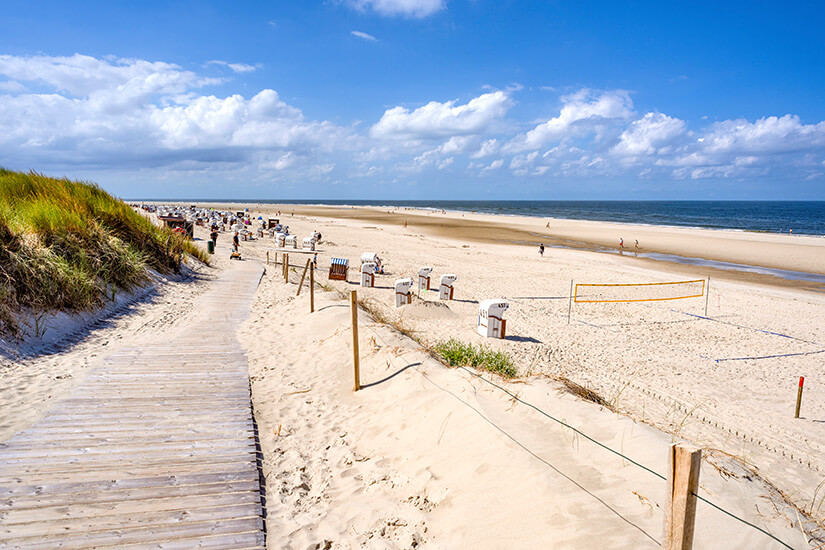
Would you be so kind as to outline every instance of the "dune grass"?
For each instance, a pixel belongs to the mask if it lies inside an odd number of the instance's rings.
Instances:
[[[183,236],[154,225],[123,202],[91,183],[46,177],[36,173],[19,173],[0,168],[0,333],[14,334],[18,331],[17,316],[23,309],[36,313],[55,310],[76,311],[94,309],[116,290],[130,290],[144,282],[150,268],[162,273],[178,272],[186,253],[206,262],[206,254]]]
[[[452,338],[445,341],[438,342],[432,349],[447,362],[451,365],[478,368],[486,370],[507,378],[517,377],[518,371],[510,356],[506,352],[496,351],[482,345],[475,346]]]

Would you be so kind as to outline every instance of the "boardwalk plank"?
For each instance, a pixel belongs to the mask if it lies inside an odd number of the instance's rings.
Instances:
[[[97,547],[138,548],[263,548],[264,542],[256,443],[252,418],[246,356],[234,336],[235,327],[245,316],[260,275],[260,265],[236,263],[200,299],[196,312],[209,322],[199,322],[197,314],[187,329],[171,342],[163,338],[152,346],[124,348],[109,356],[74,391],[70,398],[56,405],[40,422],[0,445],[0,546],[15,548],[82,548]],[[216,335],[207,342],[202,338],[205,333]]]

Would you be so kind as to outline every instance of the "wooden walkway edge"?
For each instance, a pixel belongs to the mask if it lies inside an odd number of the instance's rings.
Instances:
[[[247,359],[235,336],[237,326],[246,318],[263,269],[256,262],[240,262],[224,273],[198,301],[196,321],[180,334],[146,346],[120,350],[109,356],[66,400],[58,404],[39,422],[0,445],[0,548],[89,548],[240,549],[263,548],[265,541],[255,433],[251,407]]]

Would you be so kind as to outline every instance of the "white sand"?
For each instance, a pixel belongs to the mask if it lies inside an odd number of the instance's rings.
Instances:
[[[284,219],[301,238],[317,228],[324,234],[318,261],[325,268],[331,256],[351,258],[353,282],[361,252],[378,251],[390,273],[377,277],[377,289],[357,289],[388,316],[397,318],[427,344],[449,337],[480,344],[475,328],[478,301],[496,296],[510,299],[507,341],[483,341],[514,356],[524,380],[506,386],[523,398],[662,474],[671,437],[650,424],[700,443],[715,465],[703,464],[701,493],[734,513],[761,525],[795,547],[807,547],[799,532],[797,514],[751,472],[756,471],[820,521],[825,511],[814,491],[825,476],[825,385],[821,379],[823,354],[715,362],[720,359],[814,352],[825,348],[825,326],[820,322],[825,296],[814,291],[713,277],[708,321],[687,314],[703,314],[703,299],[635,304],[575,304],[571,324],[567,324],[569,282],[629,282],[682,280],[692,269],[613,255],[549,248],[541,259],[534,248],[459,240],[430,227],[384,225],[379,222],[298,217]],[[254,402],[264,456],[270,548],[532,548],[653,547],[661,537],[664,482],[592,444],[464,372],[438,366],[411,341],[362,317],[363,383],[386,380],[353,395],[348,307],[331,293],[316,294],[318,313],[308,316],[308,296],[279,281],[280,267],[269,269],[240,337],[249,350]],[[61,354],[23,361],[3,360],[0,396],[0,440],[33,423],[121,338],[134,344],[145,330],[174,334],[174,327],[185,322],[202,283],[166,286],[159,298],[93,333]],[[664,231],[683,232],[684,248],[656,248],[662,252],[696,256],[693,246],[722,251],[714,259],[821,272],[825,241],[811,238],[712,232],[641,228],[640,238],[622,225],[625,244],[637,238],[649,248]],[[392,306],[391,282],[402,276],[414,277],[421,265],[433,265],[433,280],[447,271],[458,274],[455,299],[445,308],[417,303],[397,310]],[[700,503],[695,548],[773,548],[763,535]],[[595,390],[623,414],[618,414],[558,391],[557,374]],[[269,239],[241,244],[246,260],[276,251]],[[569,221],[595,233],[587,239],[612,241],[612,226]],[[799,375],[807,376],[801,420],[792,417]],[[767,241],[774,241],[784,261],[771,263],[758,255]],[[220,236],[216,266],[226,269],[229,235]],[[537,224],[537,220],[479,218],[492,223]],[[342,291],[357,287],[319,277],[319,281]],[[821,532],[809,521],[805,526],[821,539]],[[305,259],[293,251],[293,265]],[[434,292],[420,299],[434,301]]]
[[[307,292],[295,298],[296,284],[284,284],[278,268],[270,268],[262,283],[250,318],[241,329],[241,340],[249,349],[254,403],[264,456],[270,548],[595,548],[655,548],[661,538],[665,482],[619,458],[461,370],[444,368],[411,341],[361,313],[360,332],[362,391],[352,392],[350,311],[346,302],[327,292],[316,292],[316,313],[310,315]],[[522,398],[662,474],[670,435],[560,392],[552,380],[534,379],[528,384],[504,384]],[[767,527],[776,535],[800,548],[806,543],[793,524],[795,513],[759,482],[745,480],[746,471],[733,460],[717,452],[708,454],[719,470],[705,462],[701,476],[701,493],[734,513]],[[695,548],[772,548],[769,538],[700,503]],[[297,283],[300,269],[291,278]]]

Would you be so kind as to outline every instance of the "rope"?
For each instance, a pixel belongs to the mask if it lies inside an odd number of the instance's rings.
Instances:
[[[790,550],[795,550],[793,547],[778,538],[767,531],[752,523],[733,514],[694,492],[690,493],[703,502],[722,512],[732,518],[737,520],[742,523],[759,531],[768,537]]]
[[[739,324],[712,318],[700,315],[681,311],[673,309],[669,310],[684,315],[701,319],[708,320],[736,327],[781,337],[812,344],[819,346],[823,346],[823,344],[809,340],[780,333]]]
[[[645,470],[660,479],[666,481],[664,476],[619,452],[596,440],[574,427],[561,420],[558,419],[532,404],[523,400],[506,389],[474,372],[463,366],[457,367],[464,370],[468,373],[497,388],[511,397],[515,400],[535,410],[544,416],[573,431],[600,447]]]
[[[748,360],[755,360],[787,357],[812,355],[821,353],[825,353],[825,350],[819,350],[815,351],[783,354],[771,355],[763,356],[745,357],[727,358],[723,358],[715,360],[717,363],[725,361]]]
[[[467,373],[498,389],[520,403],[534,410],[540,414],[564,427],[568,428],[596,445],[651,474],[660,480],[667,481],[665,476],[591,437],[578,429],[544,411],[531,403],[525,401],[505,388],[469,369],[463,366],[457,366]],[[589,494],[623,520],[636,528],[658,545],[660,543],[641,528],[630,522],[597,496],[592,493],[544,459],[537,455],[508,433],[493,423],[475,408],[466,404],[488,422],[526,451],[583,490]],[[718,505],[696,493],[692,492],[693,496],[730,517],[760,532],[789,550],[794,550],[794,548],[764,529],[724,509]],[[459,397],[438,385],[421,370],[416,369],[426,378],[436,386],[460,400]],[[377,332],[371,331],[376,335],[387,345],[386,341]],[[578,321],[587,324],[591,324],[582,321]],[[719,360],[710,359],[718,362]]]
[[[419,370],[423,377],[436,387],[449,394],[464,404],[479,415],[480,417],[529,454],[544,464],[569,481],[574,485],[592,497],[618,517],[629,525],[635,528],[657,545],[661,545],[661,542],[656,539],[639,526],[633,523],[603,500],[549,462],[531,450],[509,433],[490,420],[480,411],[459,397],[459,396],[438,384],[428,376],[423,371]]]
[[[563,426],[568,428],[600,447],[614,454],[648,472],[664,481],[668,481],[664,476],[604,444],[587,435],[563,421],[556,418],[532,404],[525,401],[501,386],[462,366],[463,367],[459,367],[473,376],[480,379],[488,384],[497,388],[511,397],[515,400],[533,409],[548,418]],[[757,530],[790,550],[794,550],[794,548],[765,530],[754,524],[744,519],[737,516],[694,492],[691,494],[707,504],[744,524]]]

